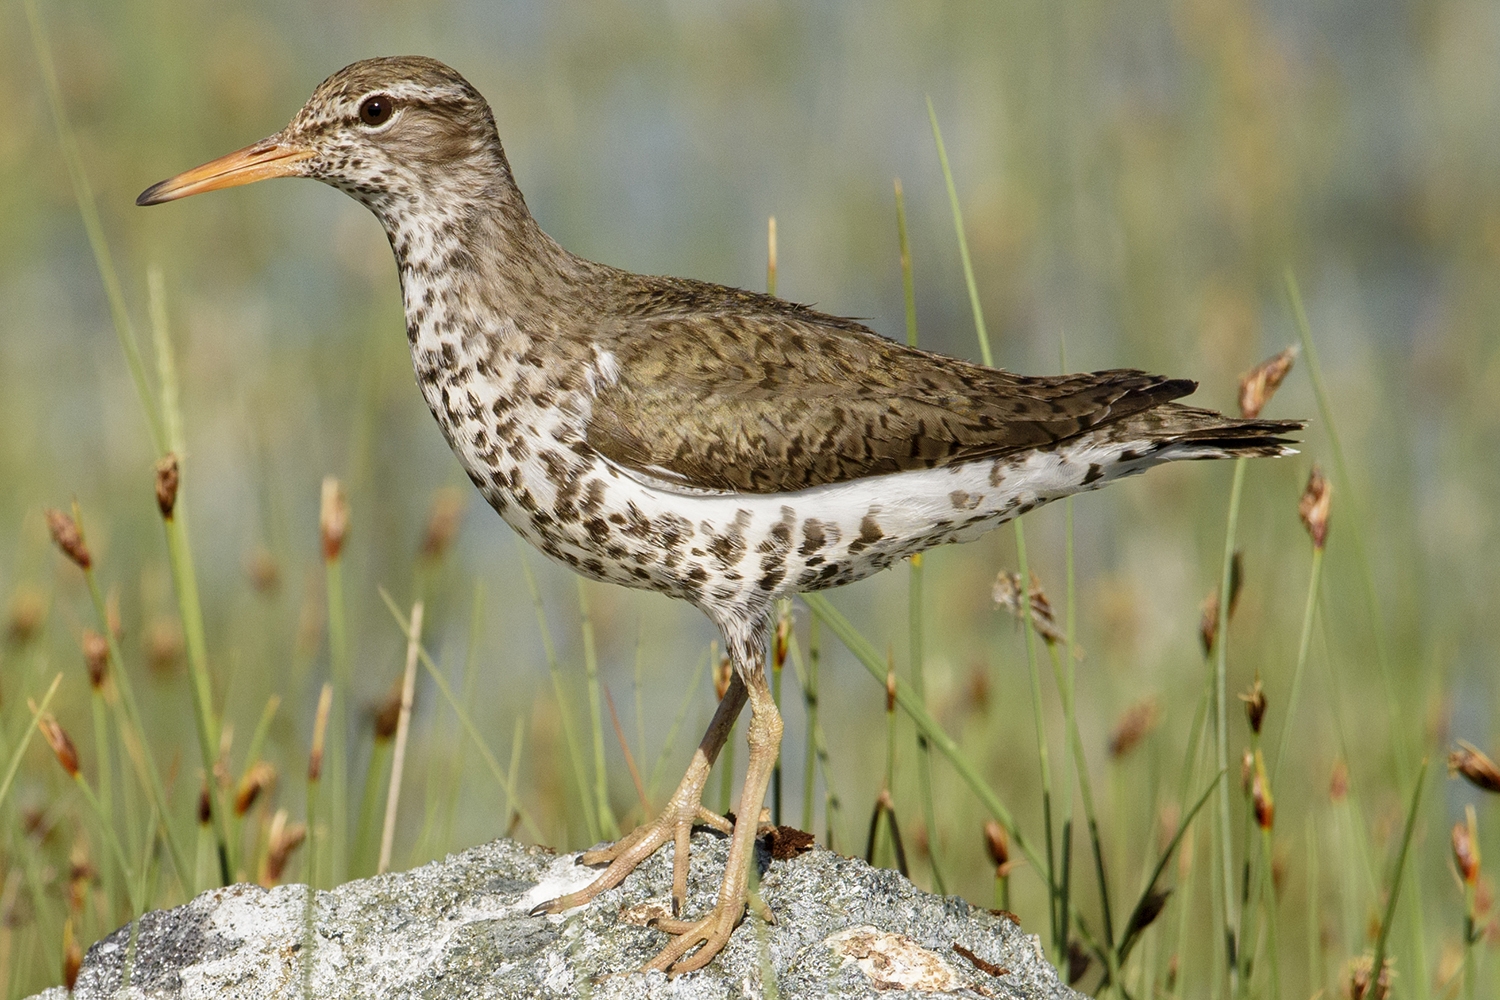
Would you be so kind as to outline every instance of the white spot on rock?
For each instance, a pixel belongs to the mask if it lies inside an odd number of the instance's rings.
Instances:
[[[848,962],[854,962],[869,979],[876,990],[894,989],[930,992],[948,992],[971,986],[969,982],[958,975],[944,959],[905,936],[884,931],[872,926],[866,925],[844,930],[825,938],[824,943]]]

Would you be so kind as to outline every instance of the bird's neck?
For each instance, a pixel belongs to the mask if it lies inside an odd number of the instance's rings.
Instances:
[[[546,313],[548,302],[557,302],[556,289],[574,279],[579,262],[546,235],[532,217],[499,148],[491,154],[450,165],[428,176],[405,179],[372,196],[356,194],[380,219],[397,260],[412,345],[436,335],[458,331],[469,336],[505,320]]]

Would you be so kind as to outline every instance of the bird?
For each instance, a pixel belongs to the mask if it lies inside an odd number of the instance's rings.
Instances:
[[[147,188],[136,200],[143,207],[274,177],[306,177],[334,186],[367,207],[383,226],[396,259],[416,383],[459,462],[487,502],[526,541],[590,579],[654,591],[694,604],[719,628],[733,675],[681,782],[660,814],[613,844],[582,853],[580,863],[604,868],[588,886],[540,905],[536,913],[559,913],[590,902],[664,845],[673,844],[672,915],[653,924],[671,937],[645,968],[678,974],[703,968],[724,946],[746,913],[755,842],[783,727],[763,670],[772,618],[780,599],[857,581],[930,547],[972,539],[1043,504],[1174,460],[1287,455],[1301,421],[1233,419],[1179,402],[1197,383],[1126,369],[1054,376],[1026,376],[898,344],[857,322],[767,295],[695,280],[639,275],[571,254],[542,231],[517,187],[486,98],[459,73],[432,58],[413,56],[358,60],[327,78],[281,132]],[[701,824],[732,838],[716,904],[697,920],[685,916],[690,834]],[[708,773],[747,700],[749,760],[733,820],[701,804]]]

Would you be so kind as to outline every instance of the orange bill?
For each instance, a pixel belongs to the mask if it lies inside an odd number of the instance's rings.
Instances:
[[[140,206],[154,205],[204,192],[242,185],[269,178],[298,175],[297,164],[313,155],[311,150],[305,147],[283,143],[278,136],[273,136],[151,186],[138,196],[135,203]]]

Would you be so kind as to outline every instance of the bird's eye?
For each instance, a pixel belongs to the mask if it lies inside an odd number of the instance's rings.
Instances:
[[[380,126],[389,120],[393,111],[393,102],[388,96],[376,95],[364,100],[359,109],[359,116],[362,122],[369,126]]]

